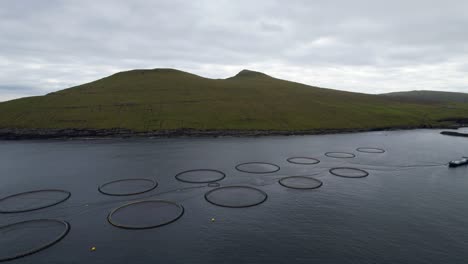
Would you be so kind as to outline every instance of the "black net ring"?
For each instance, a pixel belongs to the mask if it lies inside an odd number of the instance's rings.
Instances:
[[[267,174],[276,172],[280,170],[280,166],[277,165],[272,163],[262,162],[245,162],[247,163],[242,163],[235,166],[235,169],[241,172],[255,174]],[[268,165],[274,167],[275,169],[267,171],[251,171],[240,168],[244,165],[252,165],[250,164]]]
[[[44,222],[46,221],[51,222],[55,222],[63,225],[64,226],[64,230],[60,235],[56,237],[52,240],[42,245],[37,247],[15,255],[3,257],[0,257],[0,262],[9,261],[21,258],[38,252],[46,249],[52,246],[60,241],[69,233],[70,229],[70,224],[67,222],[62,220],[52,219],[32,219],[34,220],[30,220],[18,222],[6,225],[0,227],[0,230],[12,227],[19,225],[26,224],[34,222]]]
[[[180,181],[182,182],[189,183],[211,183],[216,182],[222,180],[226,177],[226,174],[223,172],[218,170],[212,169],[191,169],[193,170],[188,170],[180,172],[181,173],[176,174],[175,178]],[[218,178],[213,180],[205,181],[196,181],[186,180],[182,178],[181,177],[182,174],[193,172],[204,172],[202,171],[213,172],[217,173],[221,176]]]
[[[153,190],[158,186],[158,182],[157,181],[153,179],[141,178],[134,178],[130,179],[121,179],[105,183],[99,186],[98,189],[99,192],[105,195],[114,196],[128,196],[142,194]],[[138,192],[122,193],[117,193],[107,192],[103,190],[104,187],[112,184],[121,182],[125,182],[127,181],[144,181],[151,182],[152,186],[144,190]]]
[[[356,151],[364,153],[372,153],[379,154],[387,152],[385,150],[380,148],[366,147],[360,147],[356,149]]]
[[[243,208],[252,207],[260,204],[266,201],[268,197],[267,193],[259,189],[253,187],[247,186],[225,186],[223,187],[218,188],[208,191],[204,196],[206,201],[214,205],[222,207],[233,208]],[[210,200],[209,196],[211,193],[219,191],[220,190],[229,189],[232,188],[239,188],[252,190],[257,192],[263,195],[263,197],[261,200],[245,205],[231,205],[219,203],[212,200]]]
[[[109,214],[107,218],[108,222],[112,225],[119,228],[126,229],[137,230],[150,229],[159,227],[167,225],[176,221],[182,217],[184,213],[185,210],[183,206],[177,203],[171,201],[163,200],[141,200],[143,201],[138,201],[125,204],[112,210]],[[112,217],[116,212],[122,209],[136,204],[145,203],[152,203],[150,202],[165,203],[175,206],[179,208],[179,212],[178,215],[171,219],[165,222],[153,225],[143,226],[136,226],[121,224],[118,223],[113,220]]]
[[[0,213],[5,213],[3,214],[12,213],[20,213],[33,211],[51,207],[66,201],[67,200],[71,197],[71,193],[69,191],[57,189],[44,189],[40,190],[37,190],[24,192],[11,195],[0,199],[0,205],[3,201],[23,195],[38,193],[45,192],[60,192],[66,194],[66,196],[62,199],[56,201],[42,206],[30,208],[29,209],[13,210],[4,210],[0,209]]]
[[[356,156],[355,154],[347,152],[327,152],[326,151],[325,156],[335,158],[355,158]],[[339,155],[343,155],[343,154],[346,156],[337,156]]]
[[[337,167],[329,170],[329,172],[333,175],[340,177],[347,178],[363,178],[368,176],[370,174],[366,171],[361,169],[349,167]],[[334,172],[337,170],[343,170],[341,169],[357,171],[362,173],[362,175],[354,176],[348,176]]]
[[[320,188],[323,184],[323,182],[317,179],[311,177],[299,176],[291,176],[283,178],[279,180],[278,179],[278,183],[284,187],[294,189],[304,190],[311,189],[315,189]],[[289,179],[303,179],[312,180],[316,182],[317,183],[315,186],[309,187],[300,187],[289,185],[286,183],[284,182],[288,180]]]
[[[302,165],[312,165],[320,163],[320,160],[314,158],[308,157],[291,157],[286,160],[290,163]],[[304,162],[296,161],[293,159],[304,159],[312,161],[310,162]]]

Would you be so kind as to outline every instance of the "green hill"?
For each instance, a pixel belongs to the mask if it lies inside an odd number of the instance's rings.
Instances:
[[[401,92],[387,93],[381,95],[399,99],[403,100],[407,100],[419,102],[425,102],[432,103],[430,102],[439,103],[451,103],[455,102],[460,103],[468,103],[468,94],[464,93],[448,92],[435,91],[423,90],[419,90],[417,91]]]
[[[468,105],[465,101],[441,102],[428,104],[424,101],[413,100],[406,101],[390,95],[382,96],[347,92],[310,86],[274,78],[262,73],[244,70],[235,76],[227,79],[210,79],[172,69],[156,69],[152,70],[134,70],[120,73],[89,83],[41,96],[25,98],[0,103],[0,129],[128,129],[136,132],[170,130],[185,128],[201,130],[280,130],[284,131],[336,129],[367,129],[393,127],[414,127],[438,125],[440,119],[461,118],[468,118]]]

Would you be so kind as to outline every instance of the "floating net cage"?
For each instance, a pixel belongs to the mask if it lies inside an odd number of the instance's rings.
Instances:
[[[385,150],[380,148],[366,147],[360,147],[356,149],[356,151],[364,153],[379,154],[387,152]]]
[[[239,164],[235,167],[238,171],[246,173],[259,174],[265,174],[272,173],[276,172],[280,170],[280,166],[271,163],[261,162],[246,162],[248,163],[243,163]]]
[[[71,194],[70,192],[64,190],[52,189],[46,189],[42,190],[37,190],[19,193],[8,196],[0,199],[0,213],[19,213],[32,211],[47,208],[61,203],[65,201],[70,198]]]
[[[278,182],[281,185],[285,187],[295,189],[315,189],[320,187],[324,184],[319,180],[311,177],[301,176],[291,176],[280,179]]]
[[[302,165],[312,165],[320,163],[320,160],[314,158],[308,157],[292,157],[287,159],[287,161],[290,163]]]
[[[175,177],[177,180],[188,183],[211,183],[219,181],[225,178],[226,177],[225,173],[222,172],[218,170],[208,169],[196,169],[192,170],[189,170],[178,173]]]
[[[325,156],[335,158],[355,158],[356,156],[355,154],[346,152],[327,152],[326,151]]]
[[[109,182],[102,185],[98,187],[99,192],[106,195],[115,196],[127,196],[136,195],[148,192],[154,190],[158,185],[157,181],[153,179],[143,178],[139,178],[135,179],[121,179]]]
[[[250,207],[258,205],[266,201],[268,196],[265,192],[256,188],[251,187],[247,186],[227,186],[214,189],[210,191],[205,194],[205,199],[209,202],[215,205],[223,207],[235,208],[239,208]]]
[[[0,227],[0,262],[13,260],[30,255],[48,248],[57,243],[67,235],[70,229],[70,225],[65,221],[53,219],[36,219],[26,221],[18,222]]]
[[[165,200],[144,200],[142,201],[132,202],[121,206],[111,211],[108,217],[109,223],[117,227],[127,229],[148,229],[160,227],[177,221],[184,213],[184,208],[177,203]]]
[[[361,178],[366,177],[370,174],[366,171],[361,169],[348,167],[336,167],[338,168],[333,168],[328,171],[333,175],[346,178]]]

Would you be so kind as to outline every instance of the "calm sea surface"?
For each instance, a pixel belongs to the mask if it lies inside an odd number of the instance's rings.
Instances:
[[[71,199],[52,207],[27,213],[0,214],[0,224],[4,225],[28,219],[49,218],[65,220],[70,223],[71,230],[63,240],[49,248],[10,263],[284,263],[468,263],[468,166],[450,170],[445,164],[449,161],[468,155],[468,139],[440,135],[438,129],[334,135],[245,138],[124,139],[27,141],[0,141],[0,198],[20,192],[41,189],[62,189],[71,192]],[[163,199],[181,204],[186,210],[180,219],[162,227],[145,230],[126,230],[110,225],[106,218],[110,211],[128,202],[142,199]],[[249,208],[227,208],[214,205],[205,200],[204,194],[215,188],[206,185],[180,182],[173,177],[181,171],[201,168],[221,170],[227,176],[218,183],[222,186],[239,185],[258,188],[269,195],[264,203]],[[152,191],[139,195],[124,197],[107,196],[98,192],[98,186],[107,182],[126,178],[155,178],[159,185]],[[320,188],[312,190],[289,189],[277,183],[284,176],[309,174],[324,183]],[[254,161],[274,163],[282,169],[270,174],[249,174],[235,170],[237,164]],[[331,175],[327,169],[344,166],[365,169],[370,175],[364,178],[344,178]],[[34,242],[34,237],[23,236],[24,241],[0,239],[0,256],[7,254],[10,246],[20,247]],[[287,158],[297,156],[314,157],[322,162],[314,165],[298,165],[287,162]],[[357,156],[351,160],[326,157],[325,152],[352,152]],[[372,154],[356,152],[357,147],[375,147],[385,149],[384,154]],[[136,210],[131,218],[144,221],[148,211]],[[38,231],[43,237],[49,234],[46,228]]]

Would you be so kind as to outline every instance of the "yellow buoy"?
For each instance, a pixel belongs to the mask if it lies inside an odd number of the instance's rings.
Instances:
[[[215,218],[211,218],[211,221],[214,222],[215,220]]]
[[[96,249],[97,248],[93,246],[92,248],[91,246],[91,251],[95,251]]]

